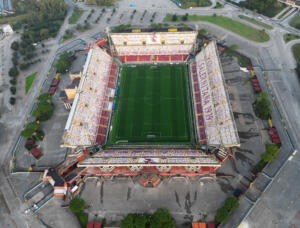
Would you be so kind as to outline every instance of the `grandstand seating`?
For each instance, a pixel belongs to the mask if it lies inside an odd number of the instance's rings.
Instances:
[[[65,130],[63,138],[63,146],[74,147],[81,145],[89,146],[96,142],[102,144],[106,135],[109,116],[112,108],[112,102],[110,98],[114,96],[114,92],[117,67],[112,61],[112,57],[100,48],[96,47],[89,51],[88,58],[84,67],[83,78],[80,83],[79,88],[74,101]]]
[[[117,55],[120,56],[122,62],[150,62],[148,61],[160,62],[185,61],[189,53],[191,52],[196,40],[196,32],[162,32],[160,33],[139,33],[111,34],[112,41],[117,52]]]
[[[218,56],[217,55],[217,50],[215,42],[212,42],[196,56],[196,62],[191,64],[191,78],[193,86],[193,90],[194,102],[198,136],[200,142],[206,142],[211,145],[223,145],[226,147],[235,146],[239,146],[239,140],[236,128],[230,107],[229,100],[224,85],[224,80],[222,71]]]
[[[153,165],[166,164],[175,164],[198,165],[204,165],[219,166],[218,162],[213,156],[207,155],[203,152],[199,150],[153,150],[147,149],[149,150],[108,150],[100,152],[93,156],[81,162],[78,166],[85,166],[87,165],[92,166],[119,165],[138,165],[149,164]]]
[[[187,55],[136,55],[134,56],[130,55],[128,56],[120,56],[121,61],[125,63],[132,62],[130,63],[147,62],[179,62],[184,61],[187,59]]]

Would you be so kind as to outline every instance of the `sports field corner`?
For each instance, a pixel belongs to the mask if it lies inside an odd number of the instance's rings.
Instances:
[[[112,129],[110,133],[108,143],[109,145],[116,144],[192,144],[193,134],[191,130],[192,126],[190,116],[190,100],[188,86],[188,73],[186,64],[170,64],[148,65],[134,65],[123,65],[120,76],[116,106],[112,121]]]

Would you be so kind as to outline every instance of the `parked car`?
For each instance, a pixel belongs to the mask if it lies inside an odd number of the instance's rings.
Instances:
[[[36,159],[39,159],[42,155],[42,154],[38,147],[35,147],[31,149],[30,152]]]
[[[55,94],[57,87],[50,87],[48,91],[48,93],[52,96]]]

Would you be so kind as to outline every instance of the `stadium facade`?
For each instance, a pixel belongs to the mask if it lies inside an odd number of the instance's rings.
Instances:
[[[140,181],[143,185],[150,184],[154,185],[158,183],[160,175],[196,175],[213,174],[230,153],[232,147],[239,147],[240,143],[230,105],[216,43],[214,40],[197,51],[197,32],[193,31],[177,32],[168,32],[113,33],[108,35],[109,46],[103,47],[92,45],[88,53],[81,77],[65,128],[61,146],[71,148],[74,152],[69,160],[59,167],[60,174],[65,174],[70,167],[77,167],[76,175],[72,175],[68,182],[73,181],[79,176],[87,175],[110,176],[141,176]],[[146,64],[158,66],[162,64],[175,64],[180,63],[185,64],[188,70],[188,94],[190,98],[191,118],[194,140],[190,145],[167,144],[161,145],[145,144],[125,144],[107,145],[107,141],[114,126],[113,120],[120,81],[120,72],[124,64]]]

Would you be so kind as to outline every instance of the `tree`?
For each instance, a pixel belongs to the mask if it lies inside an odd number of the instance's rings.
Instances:
[[[33,121],[26,125],[25,129],[22,131],[21,136],[25,137],[26,138],[31,138],[35,131],[38,129],[39,125],[36,121]]]
[[[260,93],[259,93],[256,100],[254,105],[254,109],[256,116],[264,120],[267,120],[271,114],[272,112],[272,110],[270,108],[270,104],[271,104],[267,97],[268,96],[266,92],[262,92]]]
[[[39,130],[37,130],[37,131],[33,133],[32,138],[36,141],[43,141],[45,134],[43,131]]]
[[[177,15],[175,14],[173,14],[172,19],[172,21],[175,21],[173,22],[177,21]]]
[[[147,223],[148,219],[146,215],[140,214],[129,214],[125,216],[124,216],[121,221],[121,228],[146,228]]]
[[[120,223],[121,227],[122,228],[133,228],[135,227],[134,224],[135,215],[131,214],[127,214],[129,215],[123,217]]]
[[[11,45],[11,49],[14,49],[12,50],[17,51],[19,48],[19,43],[16,41],[14,41]]]
[[[188,16],[189,16],[187,12],[182,18],[183,21],[187,21],[188,20]]]
[[[41,121],[45,121],[49,120],[52,116],[54,111],[54,107],[53,105],[48,103],[41,102],[39,103],[38,103],[37,107],[33,110],[32,115],[33,116],[37,118]]]
[[[150,221],[150,228],[175,228],[175,223],[170,214],[168,210],[166,209],[160,208],[162,209],[157,209],[155,213],[151,216]]]
[[[11,97],[9,101],[11,105],[14,105],[16,101],[17,100],[13,97]]]
[[[13,95],[16,94],[16,87],[12,86],[11,88],[10,86],[10,90]]]
[[[75,213],[75,214],[79,214],[82,213],[85,206],[85,202],[82,198],[76,197],[72,199],[69,204],[69,209]]]
[[[61,73],[65,73],[69,70],[71,66],[73,61],[74,61],[76,57],[70,52],[66,52],[61,55],[60,56],[55,66],[57,70],[57,72]]]
[[[50,94],[48,93],[44,93],[42,94],[38,97],[38,101],[40,102],[44,102],[45,103],[46,102],[50,104],[51,102],[52,104],[52,98]]]
[[[134,222],[136,228],[146,228],[147,222],[147,216],[145,215],[138,215],[140,216],[136,216]]]
[[[14,77],[18,76],[19,74],[18,68],[15,66],[11,68],[10,68],[9,72],[9,76]]]
[[[229,218],[230,213],[235,210],[239,207],[239,204],[238,199],[233,196],[229,196],[225,201],[223,206],[217,210],[217,212],[215,218],[215,223],[218,224],[223,223],[221,222],[226,222]]]
[[[273,161],[278,153],[279,147],[277,145],[273,144],[267,144],[266,147],[266,152],[261,155],[261,159],[265,162],[267,163]]]

